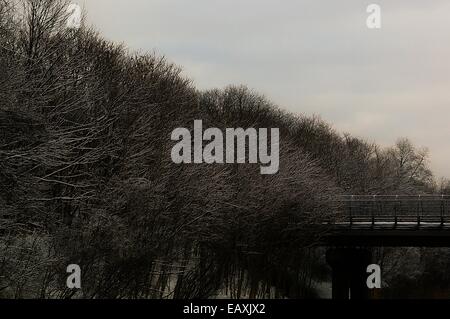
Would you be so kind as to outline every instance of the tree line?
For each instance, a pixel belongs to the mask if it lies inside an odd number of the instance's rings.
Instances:
[[[241,85],[205,91],[197,90],[190,80],[181,75],[181,69],[157,54],[131,54],[125,46],[106,41],[93,28],[67,29],[67,2],[60,0],[0,0],[0,297],[23,298],[210,298],[221,295],[237,298],[299,298],[316,296],[315,284],[327,278],[328,270],[323,260],[323,251],[314,247],[314,243],[327,232],[327,227],[311,227],[340,217],[336,196],[348,194],[422,194],[449,191],[448,181],[436,182],[428,166],[428,151],[416,147],[406,139],[401,139],[392,147],[384,148],[347,134],[340,134],[320,118],[288,113],[279,108],[265,97]],[[207,127],[280,128],[280,171],[274,176],[261,176],[258,165],[175,165],[170,158],[172,129],[179,127],[190,127],[195,119],[202,119]],[[80,264],[83,286],[80,291],[66,288],[66,267],[70,264]]]

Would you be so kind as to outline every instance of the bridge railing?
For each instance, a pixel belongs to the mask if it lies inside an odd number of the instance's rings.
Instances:
[[[348,195],[339,198],[345,216],[344,221],[350,225],[357,224],[392,224],[396,225],[405,224],[415,224],[419,226],[422,224],[438,224],[443,225],[450,222],[450,196],[436,195],[419,195],[415,196],[407,195],[378,195],[374,196],[358,195]]]

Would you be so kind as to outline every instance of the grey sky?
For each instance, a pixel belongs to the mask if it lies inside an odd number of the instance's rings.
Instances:
[[[106,38],[124,43],[133,50],[154,51],[166,55],[168,59],[182,66],[186,76],[190,77],[199,88],[223,87],[229,84],[244,84],[264,94],[281,107],[296,113],[317,114],[332,124],[338,131],[350,133],[384,145],[393,144],[398,137],[409,137],[415,144],[430,148],[432,166],[437,176],[443,175],[450,176],[450,18],[450,0],[424,1],[420,0],[372,1],[353,0],[339,1],[310,0],[81,0],[87,11],[89,20]],[[366,26],[366,7],[371,3],[380,4],[382,11],[382,30],[369,30]]]

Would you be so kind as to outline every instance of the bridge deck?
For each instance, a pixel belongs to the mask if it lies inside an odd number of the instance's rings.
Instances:
[[[450,196],[432,195],[425,196],[346,196],[340,199],[339,203],[343,212],[342,217],[332,225],[332,233],[324,239],[329,245],[346,246],[391,246],[450,247]]]

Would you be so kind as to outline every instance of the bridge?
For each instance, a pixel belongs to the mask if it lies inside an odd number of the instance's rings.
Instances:
[[[351,195],[340,197],[337,203],[342,213],[338,220],[332,223],[329,234],[323,238],[322,244],[328,247],[327,260],[332,269],[333,299],[366,299],[369,292],[365,282],[368,276],[366,272],[367,267],[371,262],[371,247],[450,247],[450,196],[438,195],[418,195],[414,196],[384,195],[363,196]]]

